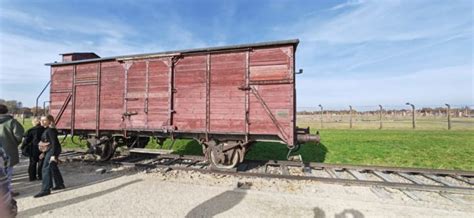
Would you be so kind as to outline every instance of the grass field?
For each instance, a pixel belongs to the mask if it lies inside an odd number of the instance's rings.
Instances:
[[[322,129],[320,132],[322,140],[321,144],[306,143],[296,154],[301,154],[304,161],[331,163],[338,163],[368,165],[375,165],[405,167],[417,167],[443,169],[451,169],[474,170],[474,132],[469,130],[423,130],[401,129],[384,130],[372,129]],[[288,152],[285,145],[277,143],[265,143],[261,142],[254,145],[246,156],[247,159],[258,159],[265,160],[270,159],[285,160]],[[193,140],[177,140],[173,147],[174,153],[181,154],[198,155],[202,154],[201,146]],[[69,138],[64,143],[64,147],[78,147]],[[152,140],[147,147],[152,148],[158,148]],[[171,143],[168,139],[163,148],[169,148]],[[25,122],[25,127],[30,128],[29,121]]]

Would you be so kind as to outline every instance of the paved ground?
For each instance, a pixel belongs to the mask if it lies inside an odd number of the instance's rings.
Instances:
[[[132,169],[105,167],[108,172],[101,174],[96,172],[97,167],[72,163],[64,163],[60,165],[65,178],[67,189],[39,199],[31,197],[40,190],[40,182],[29,182],[26,173],[26,163],[22,162],[16,169],[14,180],[14,188],[21,193],[18,197],[19,217],[75,217],[79,216],[138,217],[257,217],[474,217],[474,195],[450,195],[427,192],[414,192],[406,193],[399,190],[371,187],[343,186],[309,182],[244,178],[188,172],[139,172]]]

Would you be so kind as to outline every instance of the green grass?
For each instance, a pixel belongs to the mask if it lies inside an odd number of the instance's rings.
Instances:
[[[321,144],[308,143],[303,145],[299,151],[293,154],[301,154],[304,161],[331,163],[389,166],[400,167],[417,167],[443,169],[451,169],[474,170],[474,132],[470,131],[415,130],[342,130],[334,129],[320,131],[322,140]],[[286,145],[278,143],[259,142],[253,145],[251,149],[246,155],[246,159],[263,160],[285,160],[288,152]],[[201,146],[196,141],[190,140],[177,140],[173,147],[174,151],[179,154],[198,155],[202,154]],[[167,140],[162,148],[166,149],[170,148],[171,141]],[[150,142],[147,148],[158,148],[155,142]]]
[[[318,145],[307,143],[296,153],[302,155],[304,161],[310,161],[330,163],[335,163],[390,166],[403,167],[417,167],[443,169],[453,169],[474,170],[474,132],[470,131],[439,131],[431,130],[427,131],[409,130],[321,130],[322,143]],[[286,159],[286,150],[284,145],[269,143],[258,143],[247,155],[247,159]]]
[[[293,154],[301,154],[304,161],[331,163],[390,166],[399,167],[417,167],[441,169],[451,169],[474,170],[474,132],[466,130],[427,130],[397,129],[389,130],[367,129],[324,129],[320,131],[322,143],[317,145],[309,143],[303,145],[299,151]],[[245,159],[269,160],[285,160],[288,152],[285,144],[260,142],[253,144]],[[174,154],[201,155],[203,150],[195,140],[177,140],[173,146]],[[69,148],[86,147],[84,142],[79,146],[72,143],[69,136],[64,143],[64,147]],[[146,148],[160,148],[152,139]],[[171,140],[167,140],[162,148],[168,150],[171,146]],[[28,119],[25,123],[26,128],[32,127]]]

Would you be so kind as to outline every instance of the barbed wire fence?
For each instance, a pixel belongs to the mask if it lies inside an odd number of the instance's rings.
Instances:
[[[448,104],[432,105],[418,105],[407,102],[405,105],[348,105],[345,107],[325,105],[320,104],[314,107],[301,107],[297,108],[297,125],[302,126],[308,126],[319,129],[411,129],[432,130],[436,129],[441,130],[474,130],[474,105],[452,105]]]

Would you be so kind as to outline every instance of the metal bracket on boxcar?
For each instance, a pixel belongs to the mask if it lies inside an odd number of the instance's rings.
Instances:
[[[135,111],[131,111],[133,112],[127,112],[123,113],[123,116],[129,117],[133,115],[137,115],[139,113]]]
[[[302,74],[303,73],[303,69],[299,69],[299,71],[297,72],[294,73],[296,74]]]
[[[138,98],[125,98],[126,101],[137,101],[140,99]]]
[[[251,90],[250,86],[247,86],[243,85],[239,87],[238,88],[238,89],[244,91]]]

